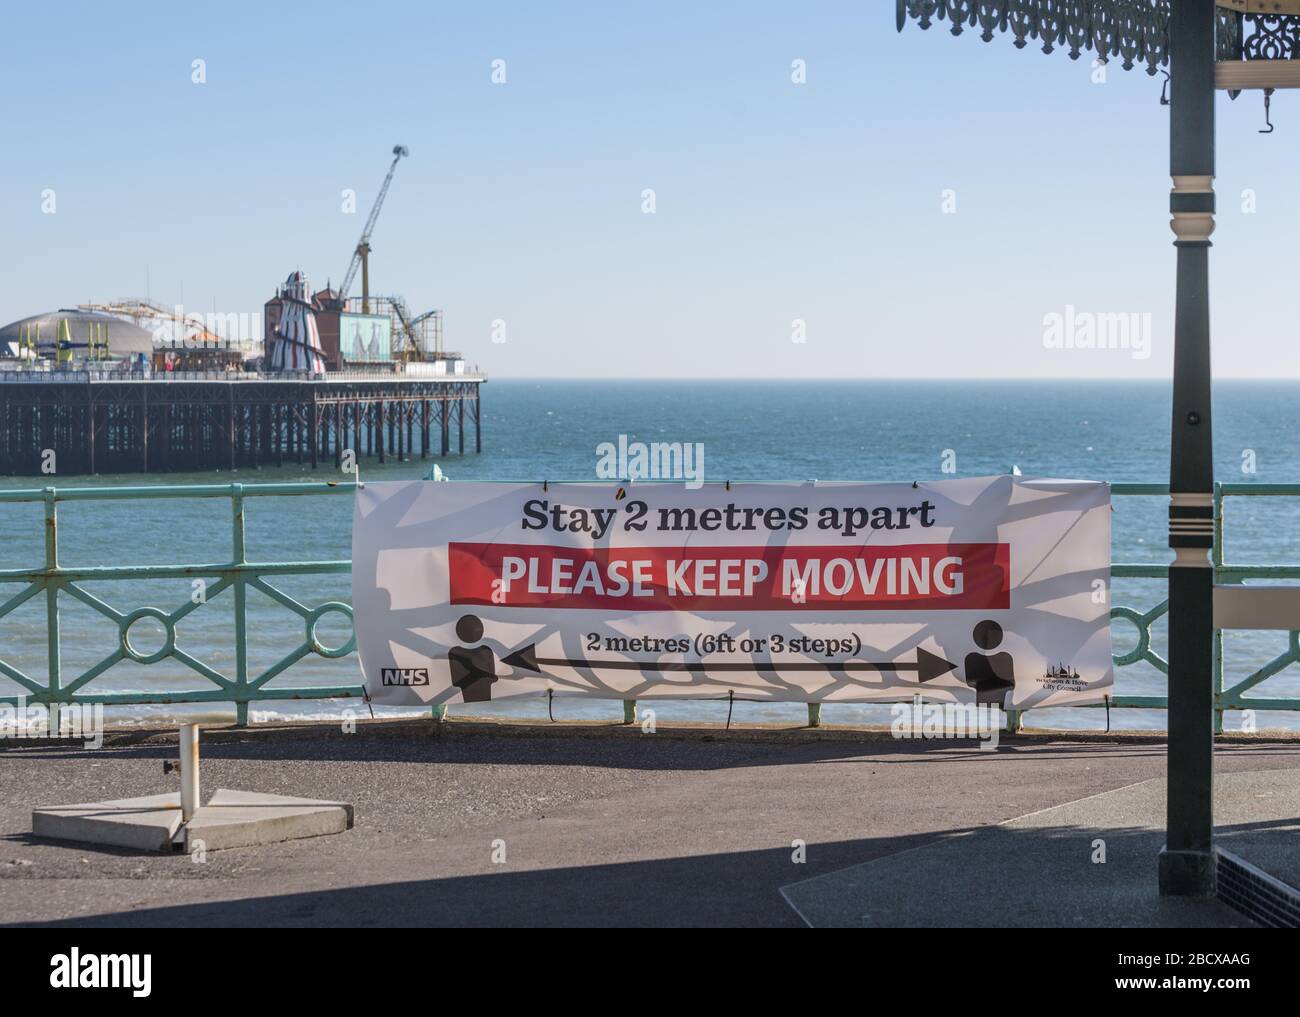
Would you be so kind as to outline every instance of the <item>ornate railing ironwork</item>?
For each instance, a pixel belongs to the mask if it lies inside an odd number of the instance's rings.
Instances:
[[[998,35],[1009,35],[1017,49],[1036,42],[1045,54],[1063,48],[1073,60],[1090,51],[1101,64],[1116,59],[1126,71],[1142,65],[1151,76],[1167,67],[1169,59],[1169,21],[1172,0],[896,0],[896,22],[900,32],[910,19],[924,30],[943,22],[954,36],[975,30],[986,43]],[[1219,60],[1286,60],[1300,58],[1300,17],[1288,14],[1263,14],[1221,9],[1219,13],[1218,56]]]
[[[35,597],[44,597],[48,664],[44,680],[27,673],[9,658],[9,640],[0,639],[0,672],[22,690],[14,695],[0,695],[0,703],[50,704],[97,703],[114,705],[235,703],[238,723],[246,723],[250,702],[363,697],[360,683],[305,687],[276,686],[275,679],[304,658],[342,659],[355,653],[355,633],[332,647],[321,640],[316,627],[324,615],[337,614],[352,620],[352,606],[340,600],[306,604],[275,586],[278,577],[348,575],[350,560],[280,562],[250,560],[246,548],[245,505],[249,499],[271,497],[346,496],[354,493],[355,483],[312,483],[66,488],[0,491],[0,507],[30,502],[43,505],[44,564],[0,571],[0,634],[5,631],[7,616]],[[226,499],[231,505],[231,552],[229,560],[188,564],[97,566],[64,565],[60,558],[58,510],[59,503],[154,499]],[[1224,710],[1300,710],[1300,698],[1249,696],[1249,691],[1300,660],[1300,632],[1291,631],[1286,650],[1229,688],[1224,688],[1223,633],[1215,634],[1216,709],[1220,731]],[[1230,584],[1265,579],[1300,580],[1300,565],[1231,565],[1224,561],[1224,503],[1228,498],[1300,497],[1300,485],[1224,484],[1216,485],[1214,565],[1217,583]],[[91,666],[71,676],[62,667],[60,599],[71,597],[117,625],[117,645]],[[179,623],[228,591],[234,602],[234,671],[228,676],[195,656],[178,640]],[[302,620],[303,639],[278,661],[254,673],[249,664],[247,595],[256,590]],[[88,582],[201,578],[208,584],[201,602],[190,598],[170,609],[147,606],[119,609],[84,588]],[[92,682],[126,659],[142,665],[179,664],[208,682],[206,687],[162,692],[95,692]],[[1112,620],[1134,625],[1138,639],[1132,649],[1113,658],[1119,668],[1145,662],[1167,675],[1169,665],[1152,647],[1152,627],[1168,612],[1167,600],[1148,609],[1112,606]],[[1168,577],[1168,565],[1159,563],[1115,563],[1112,578],[1160,580]],[[160,647],[146,652],[132,642],[131,629],[142,619],[151,619],[165,631]],[[1116,695],[1108,705],[1121,708],[1166,708],[1165,695]],[[1112,484],[1115,497],[1168,496],[1166,485]]]

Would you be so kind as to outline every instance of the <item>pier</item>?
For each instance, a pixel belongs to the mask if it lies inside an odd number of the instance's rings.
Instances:
[[[467,429],[476,454],[482,450],[480,387],[487,379],[481,374],[440,374],[416,370],[442,365],[419,364],[389,371],[285,372],[135,372],[84,370],[19,370],[0,373],[0,474],[25,476],[250,468],[291,463],[342,467],[344,454],[396,461],[466,452]]]

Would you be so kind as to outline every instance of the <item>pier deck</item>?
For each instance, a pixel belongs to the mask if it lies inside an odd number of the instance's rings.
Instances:
[[[487,378],[476,374],[417,374],[348,371],[318,375],[230,373],[130,374],[88,371],[0,372],[0,476],[184,471],[328,462],[339,468],[346,449],[361,457],[404,459],[465,452],[467,427],[471,428],[474,452],[482,452],[480,388]]]

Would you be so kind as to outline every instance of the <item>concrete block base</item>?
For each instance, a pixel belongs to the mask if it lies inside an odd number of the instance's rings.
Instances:
[[[1216,859],[1213,851],[1188,851],[1174,850],[1164,847],[1159,854],[1159,886],[1161,895],[1188,897],[1214,897],[1216,888]]]
[[[353,826],[353,810],[349,804],[269,794],[219,789],[206,806],[197,807],[190,821],[183,824],[179,794],[174,793],[138,798],[35,809],[32,815],[34,836],[147,851],[193,850],[201,845],[206,850],[255,845],[339,833]]]
[[[38,837],[98,844],[147,851],[169,851],[182,822],[179,792],[137,798],[36,809],[32,814],[33,834]]]

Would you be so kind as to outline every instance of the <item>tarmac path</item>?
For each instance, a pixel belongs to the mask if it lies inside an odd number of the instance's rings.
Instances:
[[[395,925],[801,926],[780,888],[1165,774],[1164,746],[1151,738],[1030,736],[1004,740],[998,751],[981,751],[972,743],[896,741],[877,732],[677,729],[652,735],[606,726],[503,726],[455,721],[364,724],[350,736],[324,724],[203,732],[203,800],[219,787],[349,801],[356,809],[356,828],[341,835],[211,853],[200,863],[185,855],[150,856],[36,840],[29,833],[32,807],[159,793],[178,786],[162,765],[176,755],[175,734],[122,736],[93,751],[74,743],[0,742],[0,924],[59,922],[118,926],[391,926]],[[1220,745],[1216,765],[1224,772],[1300,769],[1300,742],[1259,740]],[[795,862],[796,840],[806,845],[805,861]]]

